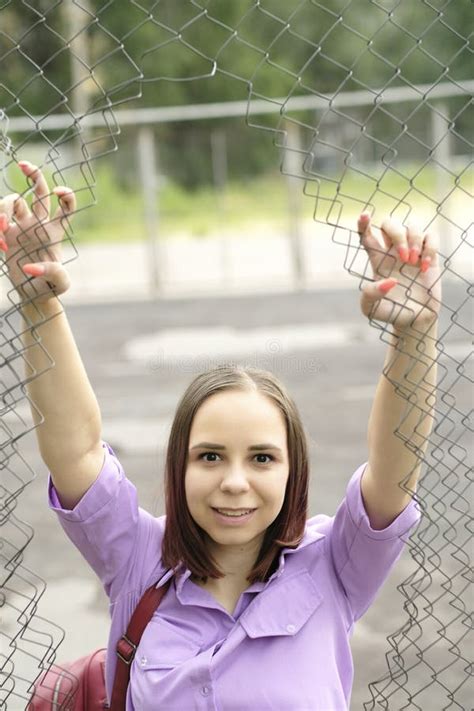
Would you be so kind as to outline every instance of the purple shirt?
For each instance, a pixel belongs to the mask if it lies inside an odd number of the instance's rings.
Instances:
[[[348,708],[354,672],[349,641],[354,622],[364,614],[402,551],[410,530],[421,516],[414,500],[385,530],[372,530],[363,503],[359,483],[366,464],[362,464],[350,479],[345,496],[334,517],[318,515],[308,519],[303,540],[296,549],[281,549],[278,568],[268,581],[252,584],[241,595],[232,616],[208,592],[192,582],[187,567],[177,586],[174,580],[143,634],[132,664],[126,711],[245,711],[343,711]],[[161,546],[166,516],[155,517],[138,506],[136,487],[128,480],[111,447],[103,441],[106,454],[101,473],[73,510],[63,510],[49,474],[48,487],[50,508],[55,511],[64,530],[100,578],[110,602],[111,623],[106,670],[107,693],[110,698],[115,670],[115,647],[144,591],[159,580],[162,585],[173,575],[161,565]]]

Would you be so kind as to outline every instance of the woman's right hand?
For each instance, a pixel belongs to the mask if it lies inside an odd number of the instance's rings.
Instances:
[[[34,181],[34,195],[30,209],[25,199],[18,194],[9,194],[0,201],[0,249],[5,252],[5,263],[10,280],[24,301],[43,303],[67,291],[71,285],[68,273],[61,263],[62,245],[64,234],[63,219],[71,217],[76,208],[76,199],[74,193],[70,188],[59,186],[53,188],[52,193],[58,197],[59,205],[53,217],[50,217],[50,189],[40,169],[29,162],[23,161],[18,164],[24,175]]]

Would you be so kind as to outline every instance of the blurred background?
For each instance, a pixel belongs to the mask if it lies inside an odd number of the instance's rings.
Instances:
[[[457,229],[470,223],[472,112],[469,97],[472,86],[472,67],[465,32],[471,18],[468,0],[444,3],[351,1],[257,3],[246,0],[175,3],[101,2],[97,0],[54,4],[46,0],[34,8],[22,3],[8,3],[2,9],[3,41],[9,68],[0,91],[0,106],[4,106],[3,133],[15,148],[15,158],[41,162],[51,182],[73,186],[79,198],[79,212],[74,222],[74,244],[81,248],[82,264],[71,264],[74,283],[68,298],[76,298],[79,277],[81,298],[119,297],[128,270],[128,292],[139,297],[257,287],[248,250],[267,255],[258,265],[260,288],[332,284],[345,255],[334,244],[348,245],[348,236],[340,228],[354,229],[359,212],[369,208],[377,223],[388,212],[404,221],[413,211],[424,224],[442,232],[442,251],[452,256],[454,271],[466,274],[468,260]],[[23,175],[7,158],[3,178],[11,190],[24,191]],[[110,245],[116,245],[113,276],[93,267],[105,260]]]

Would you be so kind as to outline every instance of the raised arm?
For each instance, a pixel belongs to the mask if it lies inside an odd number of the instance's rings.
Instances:
[[[49,190],[41,171],[29,163],[22,163],[21,167],[24,173],[34,181],[34,195],[31,211],[25,200],[17,195],[9,195],[2,201],[0,221],[0,234],[10,279],[21,297],[22,328],[27,392],[33,404],[31,408],[40,454],[51,475],[63,507],[72,509],[94,482],[101,470],[105,454],[101,444],[101,413],[96,398],[88,378],[63,307],[56,295],[67,290],[70,280],[60,261],[63,231],[61,220],[74,211],[75,203],[73,192],[65,188],[54,189],[60,200],[60,207],[53,219],[49,217]],[[24,269],[26,264],[31,264],[37,269]],[[27,274],[33,275],[27,283]]]
[[[27,377],[27,392],[32,403],[31,410],[35,424],[39,423],[35,430],[42,459],[49,470],[63,507],[72,509],[94,482],[101,470],[105,454],[101,444],[101,415],[99,406],[82,361],[65,312],[57,298],[41,306],[43,318],[50,319],[35,329],[42,343],[33,337],[31,326],[40,321],[37,310],[31,306],[23,308],[24,329],[22,339],[25,349],[25,373]]]
[[[362,496],[372,528],[381,529],[389,525],[408,504],[416,487],[434,421],[434,409],[436,401],[438,316],[441,302],[441,280],[438,262],[437,245],[433,235],[424,233],[413,224],[407,228],[392,220],[383,221],[379,239],[366,214],[359,219],[359,233],[372,265],[375,282],[363,288],[361,307],[364,315],[393,325],[382,374],[378,383],[368,425],[368,463],[361,481]],[[403,481],[406,489],[399,486]]]

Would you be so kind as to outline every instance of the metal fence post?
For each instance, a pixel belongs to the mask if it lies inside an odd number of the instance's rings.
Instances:
[[[436,176],[436,185],[435,192],[438,202],[438,207],[447,197],[451,191],[450,179],[447,172],[451,166],[452,154],[450,125],[449,114],[449,107],[448,102],[435,102],[431,112],[431,118],[432,140],[433,150],[432,154],[434,161]],[[455,233],[450,215],[449,198],[448,202],[443,211],[438,214],[445,216],[445,223],[443,231],[445,238],[445,244],[442,246],[443,252],[445,248],[448,256],[454,252],[457,246],[455,240]]]
[[[162,291],[163,286],[160,274],[160,247],[158,238],[159,232],[159,182],[157,178],[156,153],[154,130],[148,126],[141,126],[138,131],[137,148],[140,180],[142,188],[145,229],[147,237],[147,244],[149,272],[148,276],[151,298],[157,298]]]
[[[283,169],[287,179],[289,215],[289,228],[290,251],[293,268],[293,281],[295,289],[304,289],[305,281],[304,260],[302,251],[301,218],[302,186],[301,182],[303,153],[299,127],[289,121],[286,126],[287,138],[283,159]]]
[[[220,229],[220,234],[219,238],[220,244],[221,268],[221,279],[222,285],[228,285],[230,281],[230,251],[229,238],[226,234],[226,230],[222,229],[225,225],[227,208],[225,191],[227,183],[228,171],[227,148],[226,133],[224,128],[216,128],[211,131],[211,156],[214,186],[216,191],[218,216]]]
[[[68,44],[69,50],[71,82],[70,95],[70,102],[75,117],[80,120],[87,115],[90,107],[90,94],[94,86],[89,70],[90,60],[88,29],[91,23],[91,14],[88,0],[81,0],[81,5],[71,2],[64,3],[61,7],[64,14],[65,23],[70,37]],[[74,142],[74,146],[76,154],[76,160],[80,162],[84,160],[83,148],[91,138],[92,130],[81,126],[81,132],[76,135]]]

